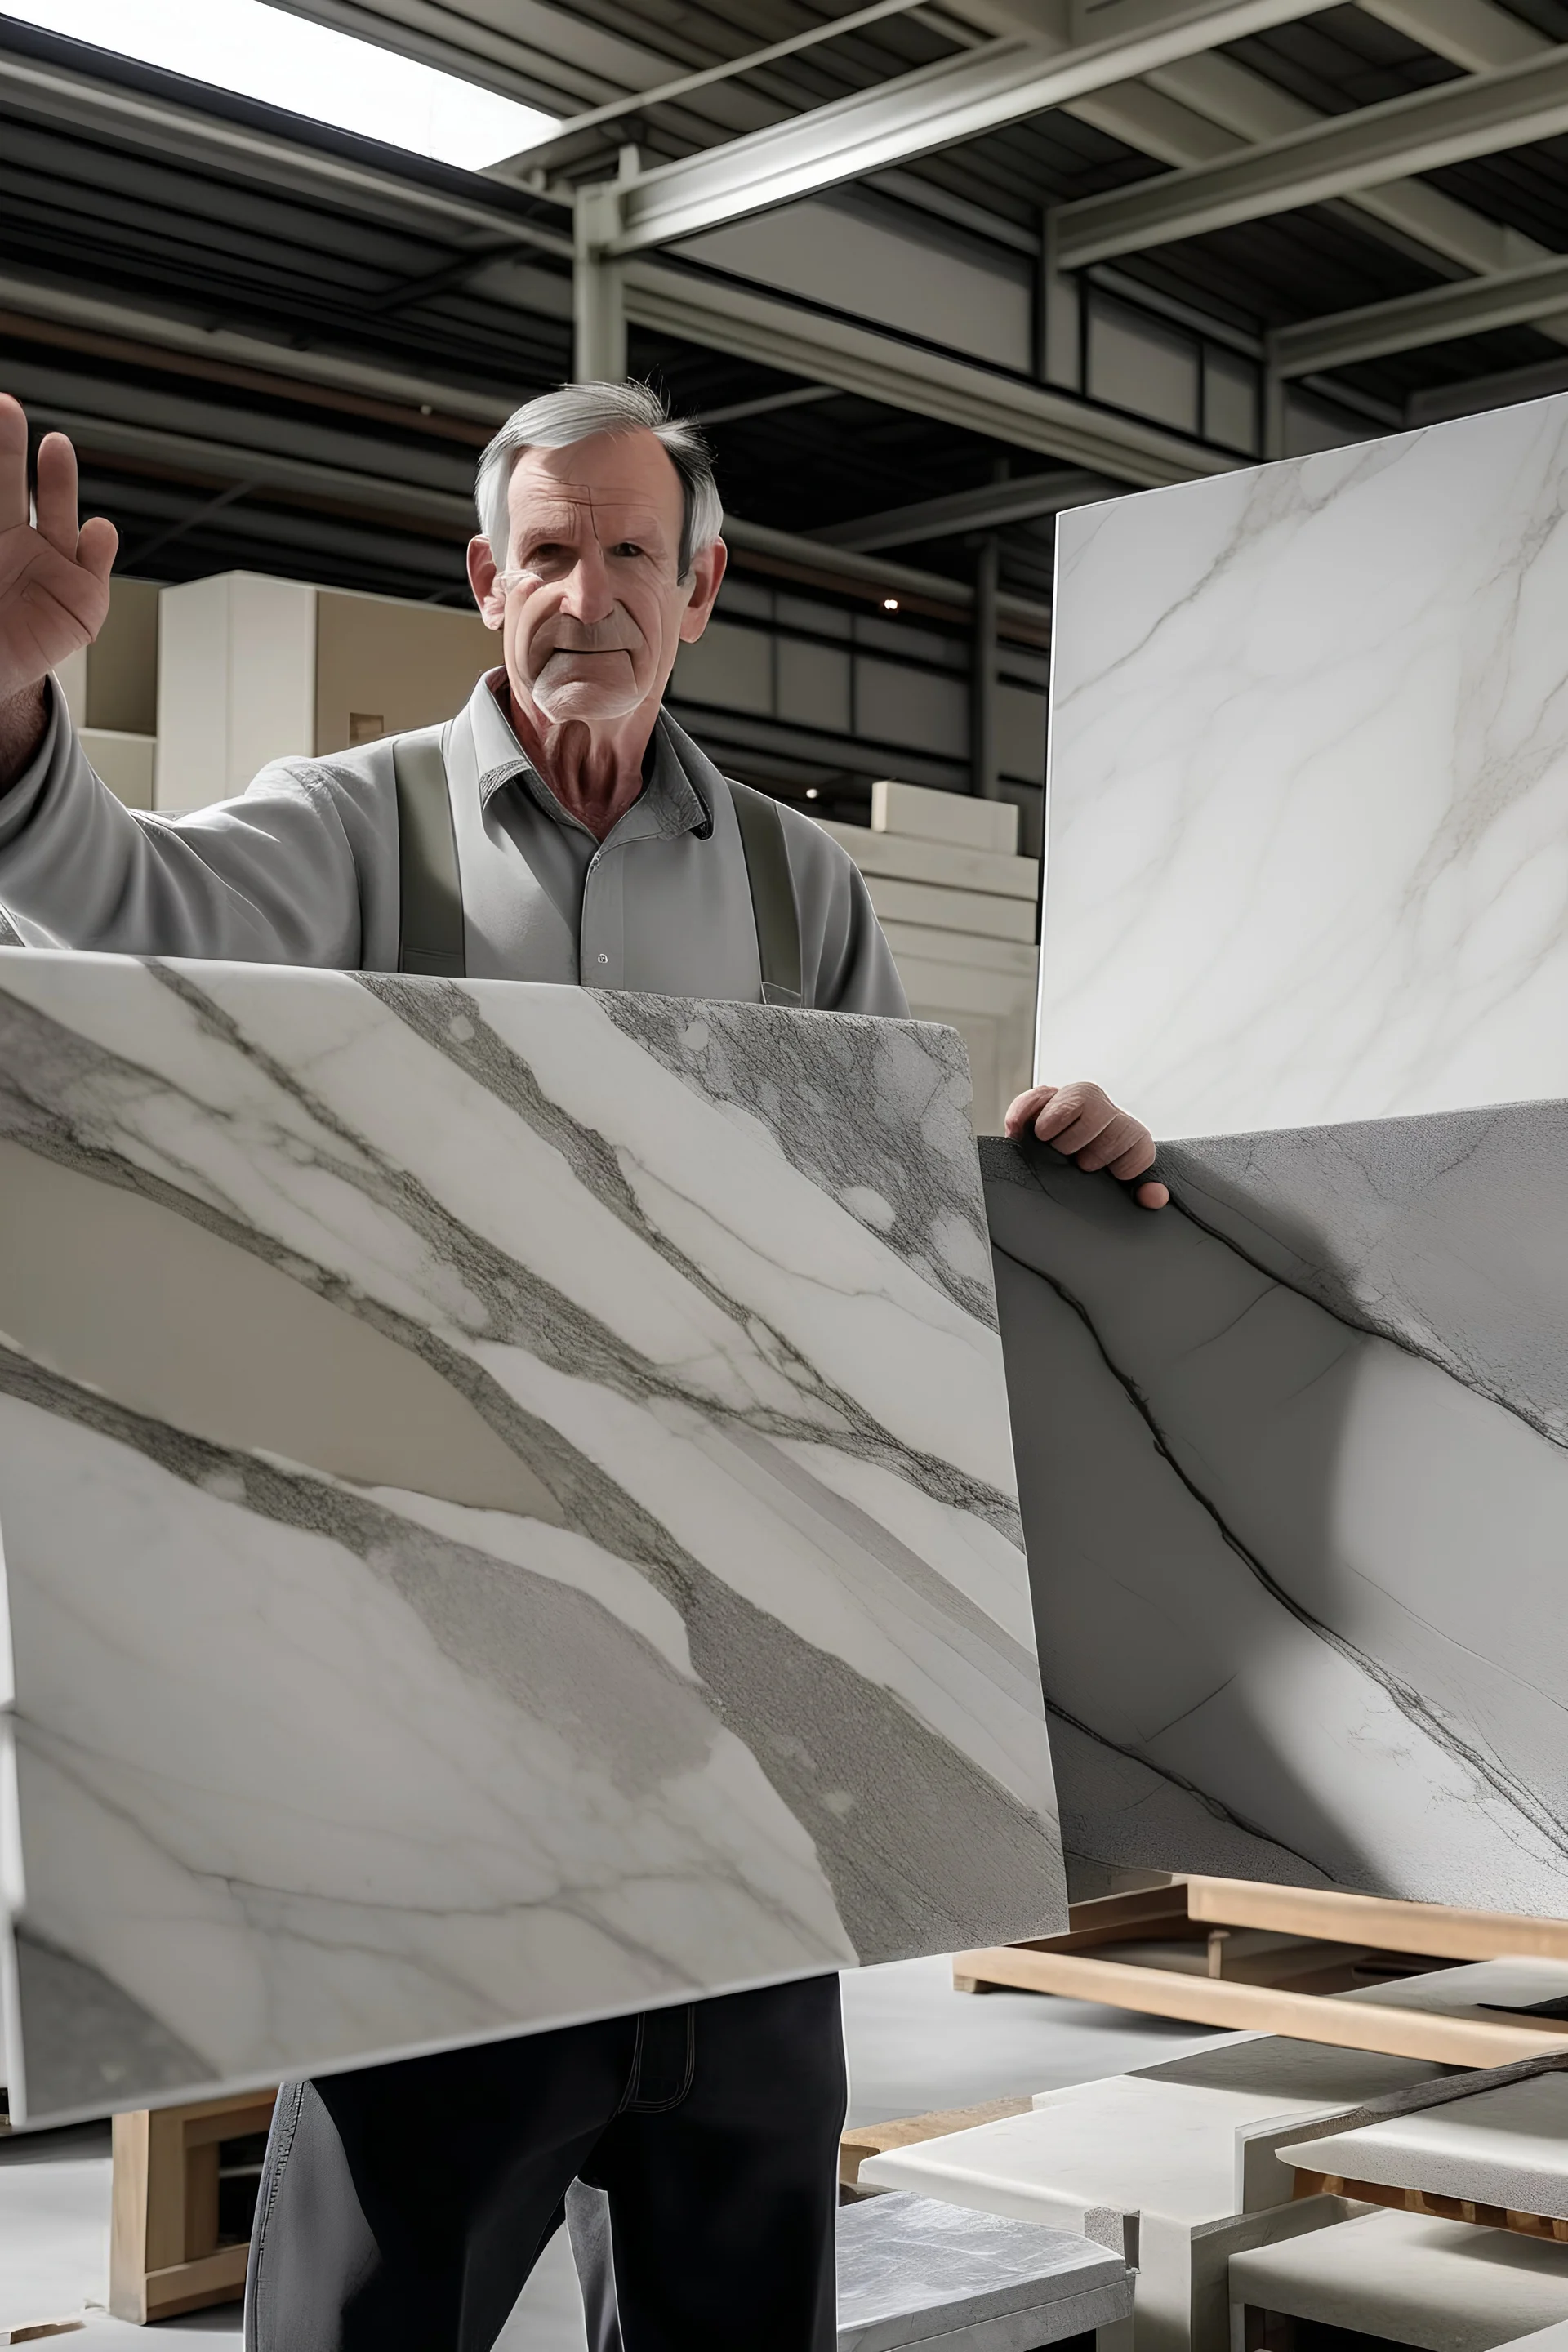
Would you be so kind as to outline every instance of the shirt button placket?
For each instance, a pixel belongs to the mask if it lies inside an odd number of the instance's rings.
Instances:
[[[596,928],[593,912],[597,894],[595,887],[600,873],[600,855],[596,851],[585,872],[580,943],[580,969],[584,983],[603,985],[611,957],[606,950],[595,948],[593,943]]]

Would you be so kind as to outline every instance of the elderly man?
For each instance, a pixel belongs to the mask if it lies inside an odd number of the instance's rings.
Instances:
[[[101,518],[78,528],[75,454],[58,434],[42,441],[30,526],[22,411],[0,400],[0,898],[26,940],[100,950],[488,976],[905,1015],[905,997],[857,868],[811,820],[726,781],[660,707],[679,647],[705,628],[726,567],[718,494],[701,438],[639,384],[579,384],[531,402],[511,416],[480,460],[468,577],[504,656],[447,726],[324,757],[274,762],[241,799],[173,820],[126,812],[89,767],[50,671],[98,633],[108,607],[116,534]],[[844,2074],[837,1983],[827,1977],[289,2085],[280,2099],[255,2227],[246,2333],[258,2352],[486,2352],[579,2179],[604,2193],[573,2213],[599,2341],[648,2352],[823,2352],[835,2342],[833,2231]],[[1092,1166],[1133,1181],[1153,1159],[1148,1132],[1091,1087],[1036,1089],[1008,1115]]]

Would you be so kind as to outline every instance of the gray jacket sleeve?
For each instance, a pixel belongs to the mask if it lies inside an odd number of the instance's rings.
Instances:
[[[353,968],[395,966],[398,937],[396,809],[390,747],[377,744],[338,762],[296,760],[271,763],[240,798],[178,816],[131,813],[94,773],[75,734],[60,691],[51,680],[49,729],[33,764],[0,801],[0,905],[58,945],[103,951]]]
[[[803,995],[808,1008],[908,1019],[909,1004],[891,952],[874,911],[863,877],[846,850],[809,817],[782,803],[779,806],[801,927]]]

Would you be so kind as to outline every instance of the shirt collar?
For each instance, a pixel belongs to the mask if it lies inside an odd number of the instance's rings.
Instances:
[[[643,793],[606,837],[606,841],[645,837],[673,837],[687,832],[707,840],[713,831],[713,810],[699,779],[688,772],[662,709],[652,738]],[[480,807],[487,810],[497,793],[510,784],[522,789],[542,812],[563,826],[586,831],[560,803],[521,748],[498,694],[505,685],[505,670],[498,667],[480,678],[468,707],[479,765]]]

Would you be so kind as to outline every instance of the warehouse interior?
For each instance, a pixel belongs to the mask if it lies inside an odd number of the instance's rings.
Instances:
[[[98,772],[133,807],[188,811],[283,752],[331,753],[445,715],[489,657],[464,570],[477,457],[517,404],[567,380],[628,375],[655,383],[714,447],[731,564],[714,622],[678,661],[668,707],[728,774],[826,823],[865,872],[916,1013],[958,1024],[969,1046],[983,1131],[1032,1076],[1058,516],[1075,508],[1339,448],[1352,469],[1388,436],[1568,391],[1568,0],[237,0],[425,68],[496,101],[473,157],[380,137],[185,70],[68,0],[0,4],[0,386],[79,451],[83,511],[109,515],[121,535],[111,624],[60,681]],[[1023,2071],[1035,2092],[1204,2053],[1222,2038],[1188,2022],[1005,1989],[956,2000],[944,1961],[873,1971],[847,1990],[854,2124],[1006,2100]],[[89,2302],[107,2226],[108,2126],[0,2142],[0,2323]],[[508,2352],[583,2352],[583,2321],[564,2233],[554,2240],[502,2340]],[[234,2300],[165,2319],[171,2336],[238,2339]],[[1333,2329],[1277,2340],[1318,2352],[1385,2340]],[[1109,1898],[1148,1884],[1136,1874],[1074,1891]],[[100,2314],[83,2345],[132,2340]],[[260,2159],[237,2139],[234,2171],[254,2180]],[[1173,2352],[1176,2336],[1100,2339]]]

